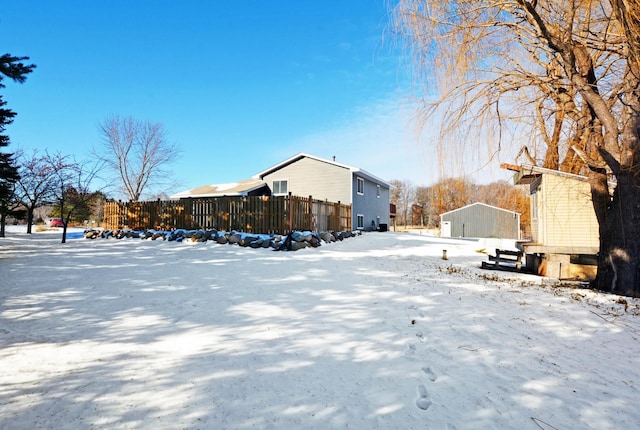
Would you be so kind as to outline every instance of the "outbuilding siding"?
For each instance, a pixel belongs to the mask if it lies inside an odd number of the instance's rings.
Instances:
[[[545,174],[531,184],[532,201],[535,198],[535,203],[531,205],[532,215],[532,232],[534,242],[545,246],[594,247],[599,247],[599,237],[598,224],[593,207],[589,182],[556,175]]]
[[[514,239],[520,239],[520,216],[518,213],[480,203],[475,203],[470,205],[451,211],[441,215],[441,222],[450,222],[451,228],[451,237],[495,238]]]

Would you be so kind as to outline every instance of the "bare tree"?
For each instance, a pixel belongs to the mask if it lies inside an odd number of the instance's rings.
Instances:
[[[64,222],[61,243],[66,243],[67,232],[67,228],[74,212],[90,204],[95,197],[101,194],[101,191],[92,190],[91,186],[101,169],[102,165],[102,161],[94,162],[77,162],[69,156],[65,156],[58,153],[53,155],[47,154],[44,160],[54,173],[52,180],[54,193],[54,197],[60,216]]]
[[[440,97],[424,107],[425,118],[443,117],[442,131],[465,131],[467,135],[495,136],[495,140],[486,142],[488,155],[525,144],[531,145],[530,157],[546,166],[589,175],[595,212],[600,228],[600,249],[596,288],[633,296],[640,296],[640,223],[638,219],[640,204],[640,13],[640,0],[588,0],[582,1],[526,0],[401,0],[394,11],[396,29],[407,41],[417,65],[416,69],[436,85]],[[606,181],[611,178],[616,180],[615,192],[610,193]],[[456,146],[456,152],[469,151],[466,147]],[[478,140],[466,139],[479,148]],[[460,139],[446,139],[457,145]]]
[[[399,180],[395,179],[390,181],[393,187],[390,191],[390,202],[396,205],[399,212],[399,221],[406,227],[409,222],[411,217],[409,212],[415,196],[415,186],[410,181],[404,180]]]
[[[436,211],[434,197],[434,186],[420,186],[416,188],[415,197],[415,204],[420,207],[421,225],[430,228],[435,228],[439,227],[439,215]]]
[[[148,121],[140,121],[130,117],[111,116],[100,124],[100,129],[103,139],[101,147],[94,152],[118,178],[122,190],[129,200],[138,202],[145,193],[150,193],[152,188],[159,186],[172,186],[172,182],[167,182],[168,175],[164,168],[174,160],[179,153],[177,146],[169,141],[165,130],[162,124]]]
[[[473,202],[473,197],[475,189],[475,184],[469,180],[463,177],[447,178],[440,181],[434,186],[434,207],[439,215],[464,206]]]
[[[16,185],[16,193],[17,197],[27,210],[27,233],[32,233],[32,227],[34,220],[34,211],[39,207],[50,204],[54,201],[56,179],[56,173],[53,167],[48,161],[49,155],[41,155],[37,151],[33,151],[31,155],[27,156],[23,153],[19,153],[17,158],[19,167],[20,178]]]

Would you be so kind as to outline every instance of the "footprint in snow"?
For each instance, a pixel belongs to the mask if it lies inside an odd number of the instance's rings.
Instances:
[[[416,401],[416,404],[419,408],[423,410],[427,410],[432,404],[431,398],[428,393],[425,386],[423,385],[419,385],[418,387],[418,391],[419,397]]]
[[[424,366],[426,367],[422,367],[422,371],[426,374],[430,381],[434,382],[437,380],[437,376],[430,367]]]
[[[413,356],[416,352],[416,345],[414,344],[410,344],[407,349],[405,353],[405,355],[409,356]]]

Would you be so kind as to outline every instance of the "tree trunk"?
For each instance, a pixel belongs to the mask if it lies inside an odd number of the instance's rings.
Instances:
[[[7,215],[3,210],[1,214],[0,212],[0,237],[3,238],[5,237],[5,228]]]
[[[600,251],[598,259],[598,271],[595,283],[597,289],[631,297],[640,297],[640,180],[629,173],[618,175],[616,187],[611,204],[607,210],[605,224],[600,229]]]
[[[640,159],[640,64],[637,57],[628,63],[629,72],[625,82],[624,99],[624,109],[620,112],[619,131],[609,124],[605,138],[609,137],[608,145],[600,148],[600,153],[609,165],[616,178],[617,183],[611,203],[607,210],[605,227],[601,228],[600,247],[596,287],[605,291],[633,297],[640,297],[640,171],[637,166]],[[616,148],[617,144],[621,150],[619,159],[615,160],[606,148]],[[640,28],[640,23],[634,19],[634,28]],[[617,13],[627,13],[626,9],[619,9]]]
[[[34,219],[34,207],[32,206],[28,206],[27,209],[27,233],[30,234],[32,233],[32,227]]]

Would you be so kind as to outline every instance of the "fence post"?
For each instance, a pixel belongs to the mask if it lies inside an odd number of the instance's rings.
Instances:
[[[313,220],[313,209],[312,204],[313,206],[313,200],[311,195],[310,194],[308,198],[309,198],[307,210],[307,217],[306,215],[308,229],[309,231],[313,231],[315,230]]]
[[[289,232],[293,232],[293,213],[292,194],[290,191],[287,198],[288,200],[287,210],[288,214],[288,228]]]

